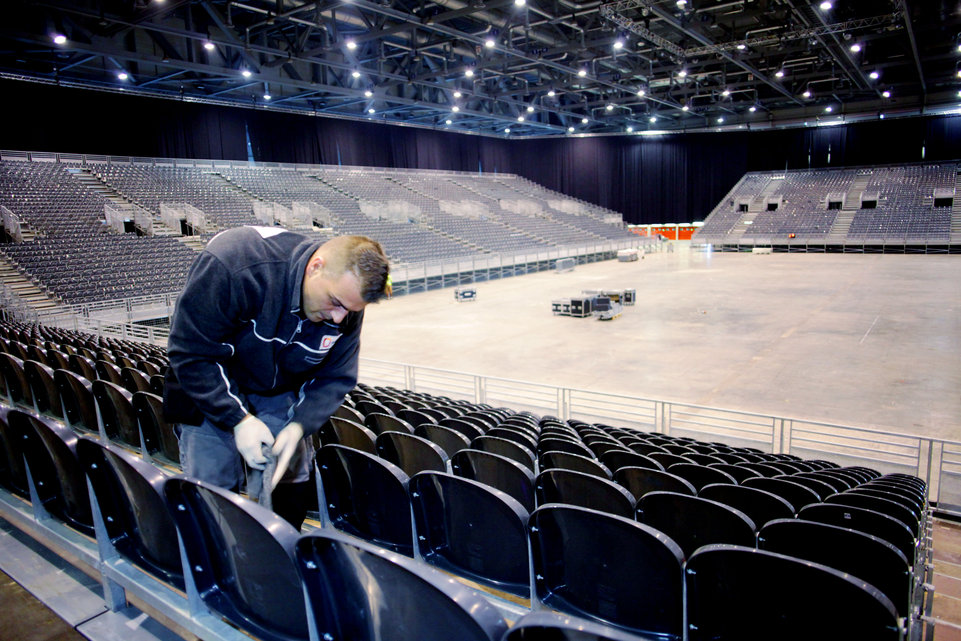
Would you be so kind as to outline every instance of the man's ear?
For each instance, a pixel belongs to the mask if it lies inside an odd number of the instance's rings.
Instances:
[[[309,276],[322,273],[325,265],[325,258],[321,255],[314,255],[307,264],[306,274]]]

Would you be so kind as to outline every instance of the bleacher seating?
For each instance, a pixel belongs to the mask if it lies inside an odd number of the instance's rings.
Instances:
[[[755,172],[746,174],[717,205],[694,236],[693,241],[722,245],[741,244],[942,244],[960,240],[952,237],[952,209],[960,166],[956,162],[885,167]]]
[[[637,240],[620,224],[610,224],[605,218],[620,220],[619,214],[570,199],[515,177],[397,170],[367,171],[329,167],[264,167],[230,164],[223,166],[182,166],[170,161],[144,162],[92,162],[79,167],[53,162],[4,161],[0,163],[0,201],[28,233],[23,242],[3,242],[0,251],[38,285],[67,304],[179,292],[195,252],[175,239],[182,230],[168,230],[166,235],[141,235],[113,230],[105,222],[104,207],[119,202],[140,208],[161,228],[162,208],[189,205],[203,213],[204,227],[190,231],[204,242],[223,229],[243,225],[266,224],[255,216],[255,202],[290,208],[296,203],[317,203],[324,216],[296,229],[320,239],[343,234],[367,235],[381,241],[394,266],[503,253],[517,253],[619,240]],[[521,214],[500,203],[521,199],[537,203],[538,215]],[[379,215],[391,202],[412,215],[388,220]],[[580,211],[578,215],[550,207],[550,202],[563,202]],[[467,210],[485,211],[482,217],[464,217]]]
[[[609,627],[611,639],[634,634],[681,639],[685,578],[697,597],[687,602],[687,619],[718,627],[715,590],[732,603],[752,598],[766,567],[799,574],[808,593],[836,590],[859,601],[867,619],[844,625],[844,630],[872,630],[884,635],[919,624],[929,547],[927,489],[919,478],[875,470],[612,426],[544,416],[393,388],[359,384],[348,396],[339,415],[320,431],[321,512],[305,537],[245,498],[178,477],[177,460],[158,455],[167,424],[146,420],[135,399],[151,396],[99,377],[92,381],[62,368],[56,373],[89,383],[101,408],[92,426],[75,421],[79,437],[66,422],[38,412],[36,398],[9,395],[10,387],[24,384],[13,374],[0,377],[8,393],[0,406],[0,487],[22,505],[39,500],[47,512],[77,532],[108,531],[118,553],[159,581],[198,596],[217,615],[263,639],[302,638],[308,626],[300,610],[306,584],[312,624],[337,625],[317,599],[323,586],[341,586],[337,599],[355,592],[349,569],[375,572],[378,582],[394,577],[447,602],[467,584],[484,586],[483,598],[469,590],[475,609],[502,604],[506,592],[521,611],[547,609]],[[0,351],[11,358],[45,354],[47,366],[80,355],[141,370],[164,361],[163,349],[130,341],[99,339],[83,332],[0,321]],[[179,566],[166,519],[153,521],[130,506],[135,502],[157,506],[165,494],[173,510],[169,513],[184,541],[185,566]],[[376,414],[395,418],[411,410],[420,414],[416,437],[405,428],[374,433],[353,420]],[[111,402],[127,403],[131,396],[138,421],[110,430]],[[477,448],[501,441],[518,447],[525,464]],[[772,600],[789,618],[807,616],[810,600],[788,606]],[[270,562],[249,565],[247,546],[270,548]],[[752,555],[732,571],[727,555],[707,553],[717,548]],[[418,471],[422,465],[447,466],[447,452],[432,436],[452,449],[451,471]],[[84,472],[90,473],[98,509],[85,502]],[[769,630],[747,627],[724,633],[759,639]],[[507,630],[495,615],[479,628],[501,635]],[[416,442],[426,456],[399,454],[406,441]],[[685,476],[664,471],[657,457],[685,460],[671,469]],[[824,548],[827,540],[850,546],[860,555]],[[775,594],[796,594],[791,584],[775,580]],[[740,480],[717,465],[753,471]],[[590,461],[591,474],[564,467],[584,465],[572,456]],[[611,454],[629,455],[613,470],[601,461],[615,462]],[[693,558],[704,574],[695,579],[687,571]],[[413,477],[377,453],[409,466]],[[387,591],[384,596],[394,605],[402,592]],[[304,584],[306,569],[323,571]],[[440,420],[456,425],[441,432]],[[447,571],[443,579],[427,565]],[[91,464],[111,466],[95,473]],[[46,388],[26,385],[36,395]],[[645,455],[632,450],[645,443]]]

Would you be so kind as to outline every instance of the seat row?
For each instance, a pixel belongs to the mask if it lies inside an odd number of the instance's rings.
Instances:
[[[516,527],[504,528],[507,520],[488,510],[491,505],[505,506],[517,517],[527,513],[507,496],[478,483],[441,472],[422,472],[410,479],[416,553],[411,558],[329,526],[302,536],[277,516],[243,497],[181,476],[170,476],[120,448],[73,432],[51,420],[18,410],[0,411],[0,443],[3,447],[0,481],[6,488],[80,531],[95,534],[107,561],[124,560],[255,637],[270,640],[315,639],[463,639],[467,640],[606,639],[803,639],[898,639],[902,632],[895,606],[875,586],[837,570],[771,549],[737,545],[710,545],[688,554],[668,536],[649,525],[586,508],[555,504],[540,506]],[[477,590],[451,574],[474,580],[499,569],[514,572],[515,547],[530,575],[530,607],[504,608],[496,594]],[[348,447],[324,445],[319,462],[325,498],[333,502],[323,467],[334,457],[354,455]]]

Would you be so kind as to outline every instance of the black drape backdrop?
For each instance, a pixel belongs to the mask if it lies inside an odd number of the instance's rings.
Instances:
[[[514,173],[557,191],[622,212],[629,223],[660,223],[701,221],[745,172],[949,160],[961,157],[961,116],[892,119],[816,128],[665,135],[661,137],[616,136],[521,140],[510,140],[427,129],[158,99],[5,80],[0,81],[6,121],[0,132],[0,149],[128,156],[247,160],[247,134],[257,161]]]

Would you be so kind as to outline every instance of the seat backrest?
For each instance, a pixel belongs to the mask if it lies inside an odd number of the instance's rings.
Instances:
[[[150,382],[149,375],[134,367],[123,367],[121,370],[121,379],[123,382],[123,387],[132,393],[140,391],[151,392],[152,390]]]
[[[22,450],[19,444],[19,440],[8,424],[7,417],[10,410],[6,405],[0,405],[0,484],[15,494],[23,498],[29,498],[29,491],[26,470]]]
[[[721,483],[736,484],[737,482],[735,478],[729,474],[719,469],[695,463],[680,463],[671,465],[666,468],[668,472],[681,477],[687,480],[698,490],[709,484],[716,484]]]
[[[558,451],[581,455],[592,459],[594,455],[588,446],[582,442],[576,434],[568,438],[564,438],[551,435],[549,431],[546,436],[543,430],[537,445],[537,453],[540,454],[551,451]]]
[[[290,524],[269,510],[234,493],[187,478],[174,477],[167,480],[164,489],[167,505],[182,539],[190,575],[201,598],[207,607],[238,627],[265,641],[290,641],[307,638],[308,633],[305,602],[293,555],[299,534]]]
[[[450,458],[459,451],[470,447],[470,442],[468,438],[462,434],[450,428],[432,423],[424,423],[419,425],[415,429],[415,434],[431,441],[439,446]]]
[[[606,480],[611,480],[612,476],[611,472],[606,466],[596,459],[581,455],[558,451],[548,451],[540,454],[540,470],[553,469],[565,469],[593,475]]]
[[[551,469],[540,473],[535,480],[535,493],[538,507],[551,503],[560,503],[579,506],[601,511],[627,518],[633,518],[634,498],[629,491],[614,482],[584,473],[560,469]]]
[[[69,370],[55,370],[54,375],[54,380],[57,386],[63,404],[65,421],[72,428],[92,433],[99,433],[99,425],[96,412],[91,382]]]
[[[302,537],[296,545],[297,562],[317,632],[317,638],[357,641],[451,641],[498,641],[507,630],[507,624],[496,608],[479,594],[427,565],[335,532],[323,531]]]
[[[413,556],[413,528],[408,491],[408,477],[399,467],[379,457],[339,445],[325,445],[318,451],[318,462],[327,517],[335,528],[408,556]]]
[[[742,482],[742,486],[760,489],[780,496],[789,502],[797,511],[806,506],[820,501],[816,492],[800,484],[781,478],[753,477]]]
[[[701,546],[720,543],[754,546],[756,527],[752,520],[742,512],[726,505],[703,498],[670,492],[650,492],[637,501],[636,519],[667,534],[684,550],[685,555],[689,556]]]
[[[534,475],[529,468],[509,458],[496,454],[468,448],[455,453],[451,458],[451,468],[455,475],[482,483],[507,494],[516,500],[529,512],[535,508]]]
[[[172,425],[167,422],[163,415],[163,400],[161,396],[148,392],[135,392],[132,397],[133,407],[137,417],[147,452],[152,456],[159,457],[169,464],[180,465],[179,442]]]
[[[879,538],[856,530],[800,519],[789,518],[771,521],[761,528],[758,534],[758,548],[816,562],[846,573],[863,580],[877,588],[889,598],[901,616],[908,616],[912,578],[908,559],[893,545]]]
[[[425,561],[447,571],[525,598],[530,595],[530,564],[526,529],[529,514],[521,504],[508,495],[479,482],[440,472],[423,472],[411,477],[409,486],[417,534],[417,543],[420,554]]]
[[[629,519],[576,506],[546,505],[532,512],[529,525],[534,583],[534,601],[542,607],[618,626],[640,634],[649,633],[664,638],[681,639],[683,628],[682,552],[679,546],[663,533]]]
[[[35,407],[38,412],[52,416],[58,419],[63,419],[63,410],[58,390],[53,378],[54,370],[47,365],[37,361],[28,360],[23,363],[25,377],[30,388]]]
[[[880,538],[892,544],[900,550],[910,562],[916,555],[918,541],[908,526],[895,518],[867,508],[840,504],[816,503],[802,508],[798,514],[799,518],[857,530]]]
[[[99,411],[103,427],[108,438],[120,441],[139,450],[141,443],[138,421],[132,402],[132,393],[122,386],[98,379],[92,383],[93,395]]]
[[[506,457],[511,459],[523,465],[532,471],[536,470],[535,465],[534,452],[523,445],[517,442],[494,436],[485,435],[472,439],[471,444],[471,449],[479,450]]]
[[[501,438],[513,441],[523,446],[532,452],[536,450],[536,437],[522,428],[517,427],[505,426],[501,424],[485,433],[488,436]]]
[[[399,431],[412,434],[414,429],[409,423],[393,415],[377,412],[366,415],[364,425],[377,434],[380,434],[387,431]]]
[[[93,522],[85,476],[76,455],[77,436],[73,431],[52,419],[37,416],[18,410],[11,410],[7,415],[8,426],[17,439],[27,463],[39,499],[47,511],[70,526],[88,535],[93,535]]]
[[[704,487],[698,492],[699,497],[719,502],[739,510],[748,516],[754,522],[755,526],[759,528],[769,521],[777,519],[790,519],[795,517],[797,511],[789,502],[777,495],[757,488],[737,485],[723,484],[713,484]]]
[[[33,407],[33,401],[31,391],[24,372],[24,361],[30,359],[22,359],[5,352],[0,352],[0,375],[3,379],[7,394],[11,404]]]
[[[480,436],[484,435],[485,431],[482,427],[478,427],[475,423],[459,418],[447,418],[440,421],[440,425],[453,429],[467,436],[471,441]]]
[[[688,558],[685,571],[688,634],[689,641],[722,640],[751,641],[821,639],[870,639],[880,641],[894,641],[900,638],[896,609],[879,590],[865,582],[823,565],[755,548],[727,545],[710,545],[699,550]]]
[[[124,557],[162,580],[184,590],[182,561],[177,543],[176,525],[168,512],[163,489],[167,479],[157,467],[116,447],[88,437],[81,437],[77,444],[77,456],[94,490],[99,510],[111,545]]]
[[[319,432],[320,440],[323,445],[335,444],[341,445],[376,455],[377,451],[375,445],[376,433],[365,426],[354,421],[335,416],[331,416],[329,420],[322,425]]]
[[[663,471],[664,469],[662,465],[652,458],[637,453],[631,450],[613,449],[605,452],[600,455],[601,462],[613,472],[623,467],[636,467]]]
[[[866,508],[886,514],[900,521],[909,527],[914,536],[919,536],[921,523],[917,515],[910,509],[901,504],[889,499],[875,496],[861,492],[848,491],[828,496],[825,502]]]
[[[692,496],[696,495],[696,489],[689,481],[668,472],[654,469],[628,466],[614,471],[614,481],[624,487],[637,499],[650,492],[659,491],[667,491],[688,494]]]
[[[428,470],[442,472],[447,472],[447,455],[440,447],[428,440],[413,434],[394,431],[388,431],[377,436],[375,443],[378,455],[399,467],[409,476]]]

